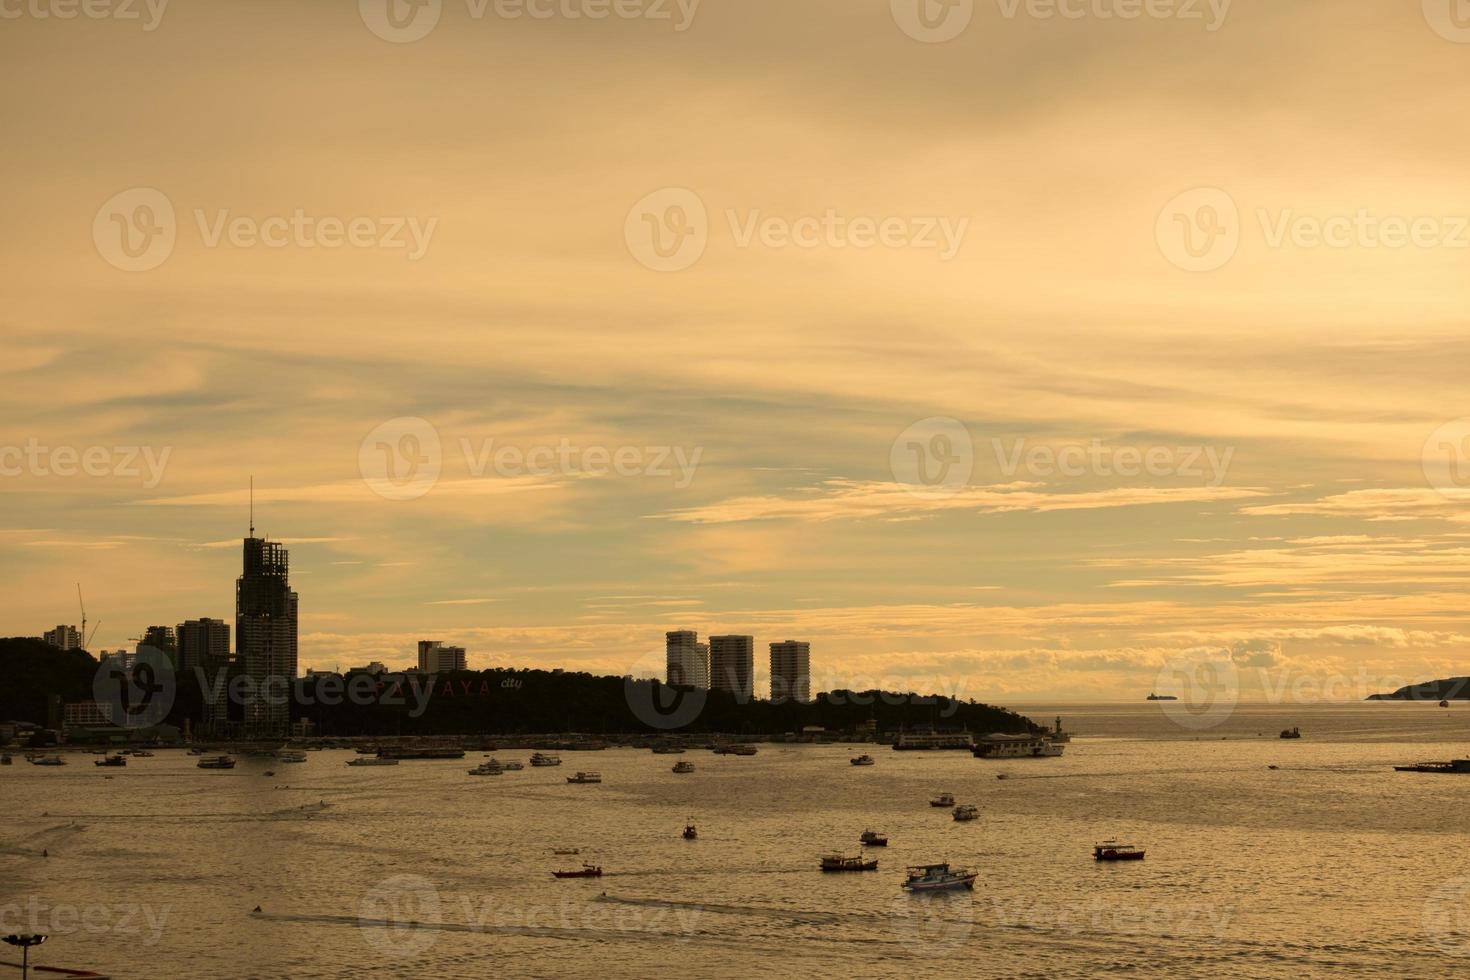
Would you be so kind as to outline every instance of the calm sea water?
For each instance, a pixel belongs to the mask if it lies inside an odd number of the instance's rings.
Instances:
[[[1037,719],[1060,712],[1078,736],[1061,759],[989,763],[961,754],[876,752],[876,767],[849,766],[859,747],[765,746],[751,759],[692,751],[676,758],[627,749],[563,754],[564,767],[469,778],[475,759],[348,769],[349,752],[315,752],[301,765],[245,760],[232,772],[201,771],[183,752],[167,751],[119,770],[96,769],[85,754],[54,770],[18,763],[0,770],[6,824],[0,837],[0,931],[28,931],[33,916],[52,935],[36,962],[95,969],[117,977],[751,976],[766,972],[830,976],[1093,977],[1104,974],[1183,977],[1437,977],[1470,972],[1470,778],[1392,772],[1390,764],[1470,755],[1470,708],[1390,704],[1240,707],[1210,730],[1184,729],[1154,704],[1074,706],[1017,705]],[[976,891],[916,899],[899,891],[904,865],[943,859],[982,871]],[[857,837],[868,826],[891,835],[876,872],[836,875],[815,870],[822,852],[858,852]],[[1092,841],[1113,835],[1149,848],[1146,862],[1099,867],[1089,858]],[[981,806],[982,819],[962,825],[927,800],[943,790]],[[549,872],[588,857],[607,869],[602,880],[555,881]],[[566,785],[576,768],[600,769],[603,785]],[[1283,743],[1276,732],[1299,724],[1306,738]],[[696,842],[679,837],[688,816],[700,828]],[[679,758],[696,763],[695,774],[672,774]],[[583,855],[558,858],[550,849],[573,846]]]

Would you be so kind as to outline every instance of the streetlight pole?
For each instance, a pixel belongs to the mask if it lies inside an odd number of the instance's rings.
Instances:
[[[3,942],[12,946],[20,947],[23,952],[23,980],[28,980],[28,958],[29,948],[44,943],[49,936],[40,934],[25,934],[23,935],[8,935],[3,937]]]

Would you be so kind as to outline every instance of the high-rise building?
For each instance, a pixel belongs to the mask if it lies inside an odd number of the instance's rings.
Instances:
[[[75,626],[63,625],[58,625],[55,629],[46,631],[43,635],[43,641],[62,650],[78,649],[82,647],[82,639],[80,633]]]
[[[666,632],[666,683],[670,685],[705,689],[709,688],[709,650],[707,645],[699,643],[695,631],[681,630]]]
[[[709,637],[710,686],[712,690],[724,691],[734,695],[738,703],[746,703],[753,698],[753,657],[754,637],[746,635],[723,635]]]
[[[447,646],[436,640],[423,640],[418,642],[418,670],[423,673],[434,674],[467,670],[467,659],[465,647]]]
[[[180,671],[191,672],[197,668],[205,666],[210,659],[228,660],[230,651],[230,627],[226,622],[216,619],[203,618],[178,624],[176,629],[177,653],[177,666]]]
[[[164,654],[177,670],[178,664],[176,638],[174,628],[167,626],[150,626],[145,629],[143,637],[137,641],[135,653],[141,653],[146,649],[152,649]]]
[[[770,643],[770,678],[772,702],[794,701],[803,703],[810,700],[810,643],[803,641],[789,641]]]
[[[297,674],[297,594],[289,588],[289,554],[283,545],[254,537],[244,539],[242,576],[237,580],[236,623],[237,654],[244,674],[251,679],[244,696],[243,714],[244,734],[248,737],[269,738],[288,737],[290,728],[290,693]]]

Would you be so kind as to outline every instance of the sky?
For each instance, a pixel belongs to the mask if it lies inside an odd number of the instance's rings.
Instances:
[[[257,530],[288,545],[300,604],[301,668],[411,663],[418,638],[464,644],[471,664],[656,675],[668,629],[811,641],[814,690],[881,685],[992,701],[1129,699],[1187,684],[1201,664],[1227,669],[1244,693],[1338,699],[1470,671],[1463,585],[1470,570],[1469,190],[1463,104],[1470,67],[1470,10],[1456,0],[1235,0],[484,0],[284,3],[1,0],[0,201],[8,233],[0,238],[0,635],[31,635],[77,619],[80,582],[98,650],[126,646],[149,625],[207,616],[231,620],[252,476]]]

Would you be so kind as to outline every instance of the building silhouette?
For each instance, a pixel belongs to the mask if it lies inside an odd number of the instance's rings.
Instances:
[[[43,636],[43,641],[62,650],[69,650],[81,648],[83,643],[80,633],[74,625],[58,625],[52,630],[44,631]]]
[[[424,640],[418,642],[418,670],[423,673],[435,674],[467,670],[467,659],[465,647],[447,646],[436,640]]]
[[[230,652],[230,626],[222,620],[205,618],[178,623],[175,633],[177,645],[177,663],[179,671],[190,672],[205,666],[211,660],[228,661]]]
[[[810,645],[807,641],[783,641],[770,643],[770,677],[771,691],[770,700],[774,703],[792,701],[804,703],[810,701]]]
[[[709,689],[709,647],[698,642],[697,632],[688,630],[666,632],[666,681],[669,685]]]
[[[709,654],[710,686],[712,690],[723,691],[734,695],[738,703],[748,703],[753,697],[753,659],[754,637],[746,635],[723,635],[709,637]]]
[[[241,671],[250,680],[243,693],[243,735],[252,738],[283,738],[289,735],[291,689],[297,674],[298,651],[297,646],[298,597],[289,587],[289,554],[283,545],[253,536],[254,527],[243,543],[243,569],[236,589],[236,642]]]

